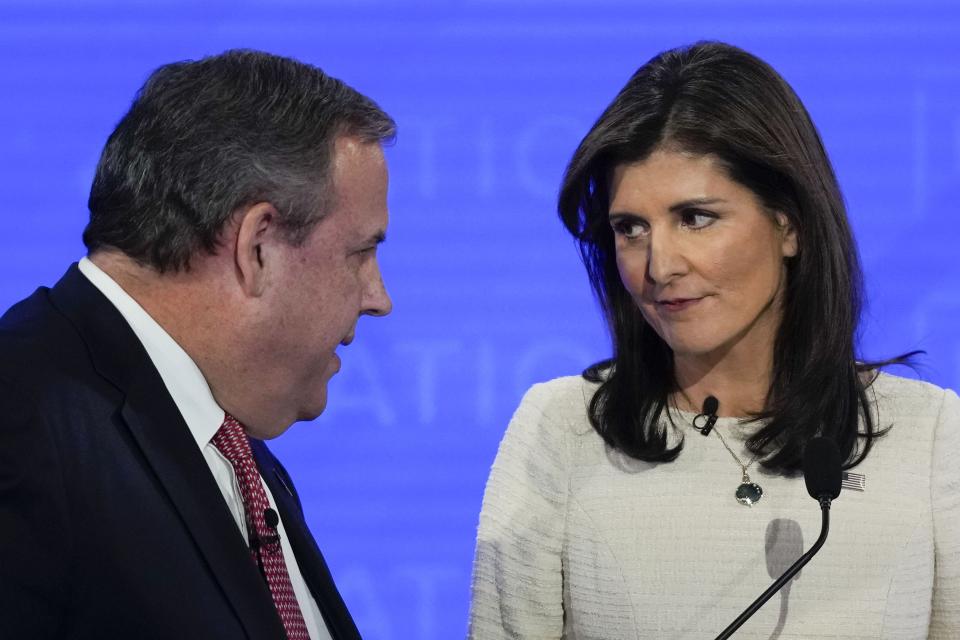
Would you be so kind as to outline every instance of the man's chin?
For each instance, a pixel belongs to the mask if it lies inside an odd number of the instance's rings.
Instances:
[[[248,434],[256,438],[263,440],[272,440],[282,435],[299,422],[309,422],[314,420],[322,414],[326,407],[326,394],[320,400],[320,401],[309,407],[301,408],[298,412],[295,417],[289,416],[278,423],[267,425],[254,429],[247,427]]]
[[[256,430],[247,429],[251,436],[264,440],[270,440],[278,437],[286,432],[297,423],[313,421],[323,413],[327,406],[327,394],[326,383],[312,398],[300,398],[293,412],[283,411],[283,407],[277,406],[274,410],[277,421],[271,424],[263,425]]]
[[[276,438],[288,431],[296,421],[289,423],[287,418],[281,422],[255,426],[245,425],[247,434],[252,437],[261,440],[271,440]]]
[[[296,420],[298,422],[307,422],[312,421],[319,417],[324,411],[327,405],[327,398],[325,390],[322,397],[316,402],[310,406],[302,409],[298,414]]]

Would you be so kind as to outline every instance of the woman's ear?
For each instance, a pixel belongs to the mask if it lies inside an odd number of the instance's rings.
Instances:
[[[781,249],[783,257],[793,257],[797,255],[799,251],[798,237],[794,226],[785,214],[777,212],[775,218],[781,237]]]

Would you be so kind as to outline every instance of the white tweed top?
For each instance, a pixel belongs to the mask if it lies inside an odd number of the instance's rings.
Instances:
[[[688,426],[694,415],[676,412],[673,419],[684,432],[685,448],[673,463],[638,462],[608,448],[589,424],[585,410],[595,386],[579,377],[566,377],[535,386],[525,396],[505,434],[488,480],[480,519],[474,568],[469,637],[478,640],[505,638],[635,639],[714,638],[817,539],[821,522],[820,506],[807,494],[802,476],[784,477],[750,467],[751,478],[764,489],[762,500],[748,508],[733,498],[742,471],[714,432],[705,438]],[[960,638],[960,400],[955,393],[927,384],[883,374],[869,388],[875,398],[880,427],[893,426],[853,472],[865,475],[865,491],[845,489],[832,505],[830,535],[819,554],[733,636],[739,639]],[[742,443],[753,428],[733,418],[721,418],[716,425],[740,459],[751,459]]]

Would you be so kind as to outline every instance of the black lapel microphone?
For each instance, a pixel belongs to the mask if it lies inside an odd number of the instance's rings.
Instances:
[[[276,511],[272,508],[268,507],[263,513],[266,526],[272,530],[272,534],[266,536],[260,537],[255,534],[251,536],[250,543],[251,549],[259,554],[262,550],[267,553],[271,554],[276,553],[280,550],[280,537],[277,528],[279,521],[279,517]]]
[[[255,530],[251,532],[249,546],[256,557],[257,565],[264,580],[267,581],[263,560],[263,554],[273,555],[277,553],[281,552],[280,537],[277,528],[279,521],[279,517],[276,511],[269,507],[264,510],[263,514],[266,526],[272,530],[272,534],[262,537],[258,536]]]
[[[693,426],[704,436],[708,436],[718,419],[717,413],[719,406],[719,400],[715,397],[711,395],[706,397],[703,403],[701,413],[696,416],[693,420]]]
[[[279,517],[277,513],[274,509],[268,507],[264,512],[264,516],[265,522],[267,526],[275,531],[279,523]]]
[[[722,640],[728,638],[803,568],[825,543],[829,529],[829,516],[831,501],[840,495],[842,476],[840,451],[836,443],[831,439],[824,437],[817,437],[808,441],[803,460],[804,477],[808,493],[819,502],[822,514],[822,523],[820,535],[810,550],[804,554],[756,600],[715,639]]]

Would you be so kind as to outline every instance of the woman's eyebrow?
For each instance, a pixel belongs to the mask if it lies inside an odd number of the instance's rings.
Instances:
[[[627,219],[644,220],[644,216],[640,214],[631,212],[623,211],[611,211],[608,215],[608,219],[612,221],[616,220]]]
[[[727,201],[721,198],[715,198],[704,197],[685,200],[671,205],[669,209],[672,212],[677,212],[692,207],[726,203]]]

